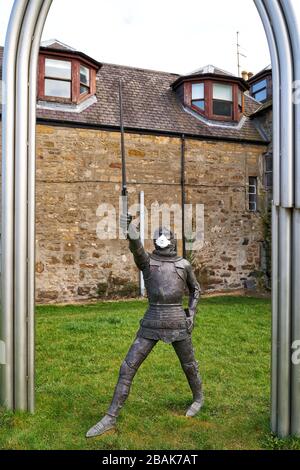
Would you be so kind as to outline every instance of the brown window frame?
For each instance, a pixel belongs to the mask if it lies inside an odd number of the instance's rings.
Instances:
[[[75,57],[61,54],[52,54],[45,52],[47,53],[40,54],[39,59],[38,91],[38,99],[44,101],[68,104],[72,103],[74,104],[78,104],[95,94],[96,90],[96,70],[88,63],[79,57]],[[45,95],[45,80],[48,79],[57,80],[53,77],[47,77],[45,74],[45,63],[46,59],[53,59],[71,62],[71,79],[56,79],[65,82],[71,82],[71,98],[65,98]],[[80,95],[80,66],[83,66],[89,69],[89,74],[90,82],[88,87],[84,83],[83,85],[90,89],[87,92]]]

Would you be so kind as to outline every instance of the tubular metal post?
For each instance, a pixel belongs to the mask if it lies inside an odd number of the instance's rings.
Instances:
[[[292,309],[293,313],[292,318],[292,347],[295,341],[299,350],[300,332],[300,210],[295,208],[293,216],[293,288]],[[291,363],[291,368],[292,372],[291,377],[291,433],[300,436],[300,364],[297,357],[296,360]]]
[[[299,3],[294,0],[280,0],[279,2],[284,13],[286,22],[288,26],[292,49],[293,56],[295,92],[294,107],[294,137],[295,147],[294,151],[295,155],[295,208],[293,214],[293,228],[292,281],[292,336],[291,340],[292,344],[292,349],[291,354],[293,354],[293,346],[297,345],[300,339],[300,240],[300,145],[300,109],[299,96],[299,92],[295,90],[300,87],[300,18]],[[300,364],[297,364],[297,358],[291,364],[291,433],[300,436]]]
[[[10,18],[5,43],[3,66],[3,80],[4,84],[2,114],[2,254],[1,261],[2,265],[1,274],[1,339],[4,343],[5,351],[5,364],[0,366],[1,370],[0,383],[0,401],[7,409],[13,409],[14,405],[14,363],[13,352],[14,346],[13,333],[14,329],[13,325],[14,297],[14,270],[13,266],[14,254],[14,152],[15,100],[15,82],[16,78],[15,71],[17,50],[22,23],[28,0],[15,1]]]
[[[272,347],[271,358],[271,429],[275,434],[277,431],[278,405],[277,398],[278,376],[278,356],[279,352],[278,341],[278,283],[279,276],[278,267],[278,229],[279,225],[278,216],[279,209],[273,203],[272,208],[272,280],[272,342],[271,349]]]
[[[278,53],[280,68],[280,130],[281,136],[280,169],[281,177],[280,181],[281,189],[281,195],[280,200],[282,207],[291,208],[294,204],[294,169],[293,114],[293,60],[289,35],[281,8],[278,1],[263,0],[265,8],[269,16],[269,20],[272,25],[275,37]]]
[[[295,0],[254,0],[264,25],[272,58],[273,80],[274,183],[274,198],[272,232],[273,249],[272,247],[272,310],[273,316],[272,339],[272,415],[271,422],[272,430],[281,437],[285,437],[292,433],[299,434],[300,422],[300,378],[299,367],[291,363],[291,342],[300,337],[300,316],[299,312],[300,298],[300,253],[300,233],[298,207],[300,195],[299,185],[300,181],[299,132],[300,120],[299,107],[293,101],[293,80],[299,80],[300,66],[299,60],[300,50],[300,10]]]
[[[290,434],[290,392],[291,336],[291,277],[292,273],[291,266],[292,245],[291,247],[292,235],[292,210],[280,207],[279,212],[279,305],[279,325],[278,338],[279,342],[278,361],[278,415],[277,432],[280,437],[284,437]]]
[[[276,207],[280,204],[280,88],[279,67],[278,52],[269,18],[263,4],[262,0],[253,0],[260,15],[264,28],[269,46],[270,53],[271,57],[272,67],[273,98],[272,104],[273,112],[272,120],[273,118],[273,202]]]
[[[16,79],[16,102],[15,155],[15,266],[15,316],[14,320],[15,324],[15,408],[21,410],[27,410],[28,350],[27,326],[28,322],[28,273],[27,269],[28,255],[27,248],[28,214],[27,210],[28,170],[28,115],[29,91],[28,87],[29,79],[29,65],[33,34],[43,0],[31,0],[27,8],[20,36],[20,43],[18,49]]]
[[[278,52],[269,18],[264,6],[262,0],[253,0],[256,6],[261,18],[265,31],[269,46],[272,64],[273,98],[273,196],[272,219],[272,343],[271,366],[271,426],[272,432],[277,433],[278,415],[278,364],[279,342],[278,334],[279,312],[279,293],[278,289],[280,276],[278,264],[279,252],[279,238],[278,234],[279,228],[279,219],[280,191],[280,146],[281,142],[280,135],[280,81]]]
[[[281,6],[284,12],[289,31],[292,46],[294,70],[295,92],[300,86],[300,25],[299,2],[298,0],[280,0]],[[295,207],[300,210],[300,131],[299,133],[300,125],[300,105],[299,101],[300,99],[299,92],[295,93],[294,106],[295,119],[294,126],[295,150]],[[298,102],[295,101],[298,98]]]
[[[28,410],[33,413],[35,406],[35,395],[34,391],[35,377],[34,371],[35,355],[35,178],[36,144],[36,108],[37,86],[38,58],[41,37],[44,25],[53,0],[44,0],[38,18],[35,29],[30,55],[29,83],[31,84],[29,91],[29,109],[28,132]]]

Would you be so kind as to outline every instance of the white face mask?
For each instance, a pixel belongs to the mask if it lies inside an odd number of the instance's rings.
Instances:
[[[161,248],[165,248],[171,244],[167,237],[165,235],[161,235],[156,241],[157,242],[155,242],[157,246]]]

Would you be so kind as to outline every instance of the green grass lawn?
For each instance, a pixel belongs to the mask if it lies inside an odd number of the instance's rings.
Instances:
[[[269,433],[270,320],[270,302],[265,299],[237,297],[215,297],[202,299],[193,336],[196,353],[204,383],[206,400],[204,407],[197,418],[185,418],[184,413],[191,400],[190,391],[172,347],[160,342],[143,365],[135,378],[130,396],[120,416],[117,433],[113,431],[96,439],[85,440],[86,430],[102,417],[108,407],[117,377],[120,364],[133,339],[146,306],[144,301],[111,302],[80,306],[38,306],[37,311],[37,342],[36,413],[32,415],[21,413],[13,414],[0,409],[0,449],[250,449],[287,448],[300,449],[300,439],[279,440]]]

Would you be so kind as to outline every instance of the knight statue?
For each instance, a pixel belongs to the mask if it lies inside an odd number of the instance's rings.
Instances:
[[[121,227],[126,231],[130,249],[138,269],[142,271],[149,303],[146,313],[142,319],[135,339],[121,365],[118,380],[111,403],[105,416],[87,432],[86,437],[95,437],[115,427],[117,418],[124,403],[128,396],[133,379],[138,369],[159,340],[171,343],[178,357],[189,384],[193,397],[193,401],[185,415],[192,418],[200,411],[204,400],[202,388],[202,383],[194,353],[191,337],[197,305],[200,294],[200,287],[193,272],[191,265],[187,260],[177,255],[177,247],[176,240],[172,232],[165,228],[158,228],[154,234],[154,250],[151,254],[146,252],[140,240],[137,228],[132,221],[130,215],[122,215],[121,220]],[[182,305],[183,297],[187,287],[189,294],[189,301],[188,308],[184,309]]]

